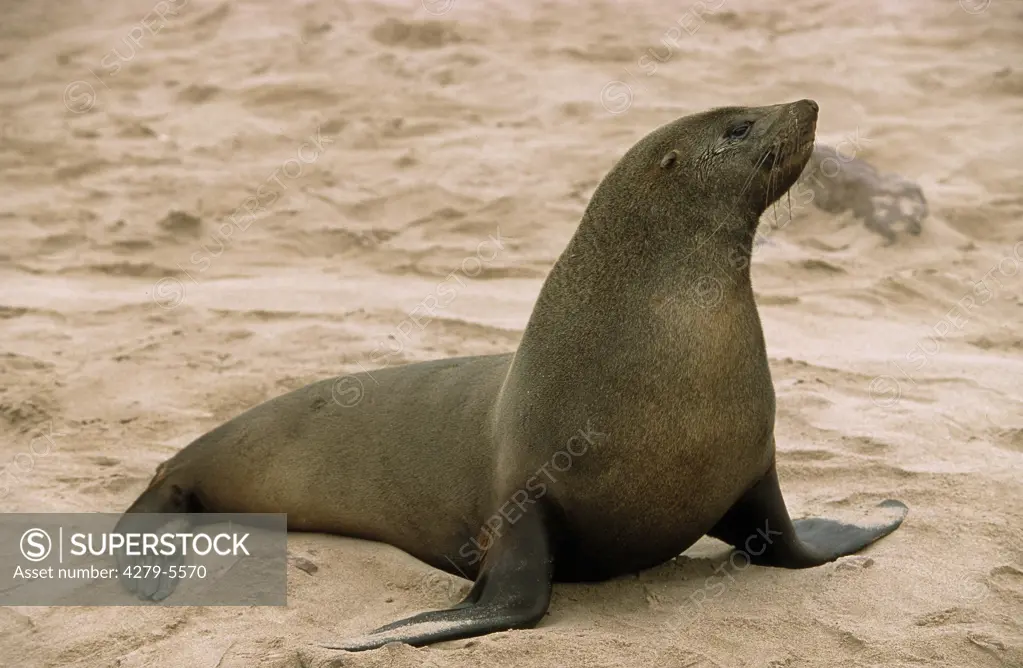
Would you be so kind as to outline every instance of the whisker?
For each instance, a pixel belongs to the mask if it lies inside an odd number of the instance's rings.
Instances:
[[[768,153],[765,153],[758,161],[752,170],[749,176],[740,191],[740,196],[744,194],[751,185],[753,180],[761,167],[768,157]]]

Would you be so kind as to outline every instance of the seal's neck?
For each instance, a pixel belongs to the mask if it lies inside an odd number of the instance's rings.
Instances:
[[[589,208],[575,234],[553,269],[548,280],[561,276],[590,293],[618,290],[618,295],[627,294],[633,289],[666,284],[682,287],[708,277],[724,281],[731,285],[749,286],[750,255],[758,219],[753,213],[691,210],[677,211],[659,211],[655,208],[624,217],[619,210],[612,215],[597,206]]]
[[[520,343],[516,364],[529,366],[535,359],[543,360],[537,368],[551,369],[551,358],[563,359],[567,365],[604,359],[610,350],[652,348],[651,337],[687,341],[690,347],[698,346],[706,330],[706,318],[732,317],[741,310],[752,321],[757,317],[749,273],[749,251],[754,225],[740,217],[698,220],[691,214],[665,215],[665,224],[684,219],[697,225],[698,235],[692,229],[638,229],[628,217],[602,218],[591,209],[551,271],[542,288]]]
[[[514,391],[526,379],[555,388],[547,395],[561,400],[599,403],[614,384],[613,377],[645,377],[649,383],[654,371],[662,378],[679,379],[686,374],[686,361],[694,355],[711,355],[716,359],[731,359],[735,350],[758,350],[764,347],[749,275],[749,244],[755,224],[740,217],[699,220],[692,214],[665,215],[665,221],[682,220],[696,224],[701,236],[690,229],[638,229],[635,224],[653,222],[650,218],[600,217],[598,211],[588,211],[575,234],[545,280],[500,394],[515,398],[516,405],[508,408],[514,416],[542,409],[531,404],[525,391]]]

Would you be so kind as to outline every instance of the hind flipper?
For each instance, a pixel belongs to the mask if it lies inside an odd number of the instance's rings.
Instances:
[[[194,524],[185,514],[199,512],[201,509],[194,495],[188,490],[167,480],[165,467],[161,466],[147,488],[125,512],[118,521],[112,533],[117,534],[155,534],[187,532]],[[122,586],[141,600],[158,602],[168,597],[175,589],[178,581],[172,577],[173,567],[181,565],[185,559],[176,551],[171,556],[153,555],[130,555],[122,548],[114,552],[118,565],[118,579]]]
[[[908,511],[907,507],[899,501],[889,500],[883,502],[877,507],[886,509],[886,520],[874,525],[862,526],[821,518],[811,518],[792,521],[786,509],[779,485],[775,466],[773,464],[767,474],[745,494],[733,506],[708,534],[723,541],[744,552],[753,564],[789,568],[804,568],[817,566],[856,552],[894,531],[902,522]]]
[[[326,648],[359,651],[377,648],[391,642],[400,642],[420,646],[447,640],[453,640],[513,629],[532,628],[544,615],[550,602],[553,573],[553,558],[550,539],[550,528],[545,521],[545,514],[540,504],[531,508],[503,534],[499,536],[487,553],[477,580],[465,600],[450,609],[426,612],[378,628],[366,635],[336,644],[321,645]]]

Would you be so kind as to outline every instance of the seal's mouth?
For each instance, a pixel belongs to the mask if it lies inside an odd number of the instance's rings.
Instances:
[[[818,108],[817,104],[810,100],[802,100],[786,106],[781,116],[773,125],[773,135],[761,164],[766,171],[774,172],[779,169],[786,171],[796,167],[802,169],[812,154],[815,140]]]
[[[763,152],[759,165],[759,171],[764,182],[764,208],[773,203],[796,182],[810,160],[814,150],[818,106],[814,101],[802,100],[785,106],[764,137]]]
[[[786,169],[797,165],[802,166],[810,159],[815,143],[815,136],[812,130],[797,141],[781,141],[771,146],[761,162],[762,169],[772,171],[779,168]]]

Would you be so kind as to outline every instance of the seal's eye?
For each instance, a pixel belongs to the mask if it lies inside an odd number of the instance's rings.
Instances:
[[[748,121],[744,121],[732,127],[726,134],[726,138],[733,140],[738,140],[743,138],[748,135],[753,123]]]

